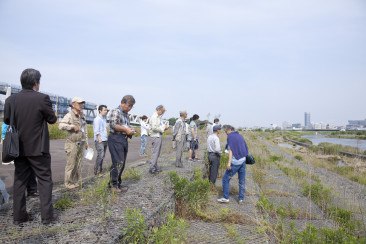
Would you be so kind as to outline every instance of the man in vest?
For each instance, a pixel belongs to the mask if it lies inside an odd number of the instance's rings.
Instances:
[[[176,167],[184,168],[183,167],[182,158],[185,144],[186,142],[186,125],[185,120],[187,117],[187,112],[188,111],[184,110],[180,112],[180,117],[176,122],[174,126],[173,136],[173,140],[177,141],[176,146]]]
[[[64,117],[59,124],[59,129],[67,131],[65,146],[65,150],[67,154],[67,161],[65,169],[65,187],[72,190],[78,188],[79,186],[78,182],[80,177],[79,172],[80,164],[83,154],[84,150],[89,147],[88,142],[86,121],[82,111],[85,101],[79,97],[74,97],[72,100],[72,110],[68,113]]]
[[[157,164],[158,158],[159,158],[162,145],[162,134],[170,127],[166,125],[164,125],[161,121],[161,117],[164,113],[166,110],[164,106],[160,105],[156,107],[156,111],[154,113],[150,118],[149,123],[149,132],[151,138],[152,148],[152,153],[150,161],[150,166],[149,173],[154,174],[160,173],[161,171],[158,166]]]

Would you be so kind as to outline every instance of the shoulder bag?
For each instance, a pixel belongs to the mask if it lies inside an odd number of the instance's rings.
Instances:
[[[255,160],[253,156],[254,155],[247,155],[246,158],[246,164],[251,164],[249,165],[255,164]]]
[[[3,143],[2,157],[2,161],[6,163],[12,161],[19,156],[19,139],[18,134],[14,125],[15,104],[16,97],[14,97],[11,104],[11,108],[10,123],[6,132],[5,137]]]

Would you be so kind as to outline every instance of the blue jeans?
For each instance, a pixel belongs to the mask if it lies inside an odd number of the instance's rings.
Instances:
[[[147,135],[142,135],[141,138],[141,147],[140,152],[139,154],[141,155],[145,153],[146,144],[147,140]]]
[[[243,200],[244,199],[245,189],[245,174],[246,166],[245,162],[241,165],[231,165],[231,170],[226,170],[225,174],[222,181],[224,198],[227,199],[229,199],[229,184],[232,177],[237,173],[238,173],[239,183],[239,200]]]

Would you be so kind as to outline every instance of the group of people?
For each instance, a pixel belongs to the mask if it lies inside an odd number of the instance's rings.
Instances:
[[[229,203],[229,184],[232,177],[238,172],[239,184],[239,203],[242,203],[244,199],[245,189],[246,156],[248,155],[248,148],[243,136],[230,125],[226,125],[225,130],[226,135],[227,134],[227,148],[229,156],[226,168],[227,168],[222,180],[223,193],[223,197],[218,199],[217,201],[223,203]],[[217,119],[212,127],[212,134],[209,135],[207,141],[207,146],[209,166],[209,181],[213,184],[217,183],[216,182],[218,171],[220,164],[220,158],[222,154],[220,140],[218,136],[220,133],[222,128],[218,123]],[[210,134],[210,127],[206,128]]]
[[[41,204],[41,218],[43,224],[47,224],[58,219],[54,212],[52,202],[52,193],[53,183],[52,178],[49,133],[47,124],[53,124],[57,121],[49,96],[39,92],[41,75],[39,71],[34,69],[25,69],[20,76],[22,91],[6,99],[4,111],[4,123],[9,124],[12,111],[14,114],[14,125],[19,135],[19,156],[15,160],[13,207],[13,213],[14,225],[33,220],[26,210],[25,190],[28,189],[28,195],[39,196]],[[122,99],[120,105],[109,111],[109,136],[107,132],[107,122],[106,117],[108,110],[106,105],[99,105],[98,110],[98,116],[93,120],[94,139],[97,156],[93,174],[98,175],[103,171],[103,161],[108,147],[112,161],[109,186],[114,193],[126,192],[128,187],[122,184],[121,177],[125,167],[128,150],[128,141],[136,132],[131,126],[128,114],[135,104],[135,97],[126,94]],[[66,157],[65,178],[65,187],[71,190],[78,189],[79,185],[80,173],[79,169],[84,150],[89,148],[86,121],[83,112],[84,99],[75,96],[72,100],[72,109],[62,119],[58,124],[59,129],[67,131],[65,146]],[[229,180],[238,171],[240,188],[239,198],[240,202],[244,199],[245,169],[245,157],[248,152],[244,138],[229,125],[225,130],[228,136],[229,160],[226,172],[223,179],[223,185],[224,197],[218,200],[222,202],[229,202]],[[147,135],[151,138],[152,152],[150,162],[149,173],[154,175],[162,171],[157,162],[161,151],[163,134],[170,126],[163,123],[161,118],[166,110],[163,105],[159,105],[148,121],[147,115],[141,118],[141,143],[140,155],[144,156],[146,147]],[[173,128],[173,139],[176,143],[176,167],[183,167],[183,153],[189,143],[189,161],[201,159],[197,156],[198,144],[198,136],[197,123],[200,117],[195,113],[188,124],[186,121],[188,113],[183,109]],[[209,180],[214,184],[216,180],[218,167],[220,163],[221,148],[218,136],[221,130],[218,120],[214,120],[214,125],[207,128],[208,141],[207,145],[210,168]],[[34,181],[36,195],[31,193]],[[36,177],[38,182],[38,192],[37,187]]]

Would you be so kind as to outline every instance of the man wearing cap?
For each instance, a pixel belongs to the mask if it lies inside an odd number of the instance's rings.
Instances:
[[[170,127],[166,125],[164,125],[161,121],[161,117],[164,113],[166,110],[164,106],[160,105],[156,107],[156,111],[154,113],[150,118],[149,123],[149,132],[151,138],[152,148],[152,153],[150,161],[150,166],[149,173],[154,174],[161,172],[157,165],[158,157],[159,157],[162,145],[162,134]]]
[[[208,155],[209,167],[209,181],[213,184],[215,184],[217,176],[220,163],[220,158],[222,154],[220,142],[218,135],[219,135],[221,129],[221,125],[217,125],[213,126],[213,134],[212,134],[208,137],[207,144]]]
[[[102,166],[106,151],[107,147],[107,124],[106,115],[108,111],[107,106],[105,105],[99,105],[98,110],[99,114],[94,118],[93,125],[94,137],[95,145],[97,153],[97,157],[94,169],[94,174],[97,175],[101,173],[102,173]]]
[[[181,112],[180,110],[180,117],[176,122],[174,126],[173,135],[173,140],[177,141],[176,146],[176,167],[184,168],[183,167],[182,158],[185,144],[186,142],[186,125],[185,120],[187,117],[187,112],[186,110],[182,110]]]
[[[71,189],[75,189],[80,186],[78,185],[79,177],[79,170],[80,164],[84,150],[89,147],[88,142],[86,121],[82,111],[85,101],[79,97],[74,97],[72,100],[72,110],[66,114],[59,124],[59,129],[67,131],[65,146],[65,150],[67,154],[67,161],[65,169],[65,184],[66,188]]]

